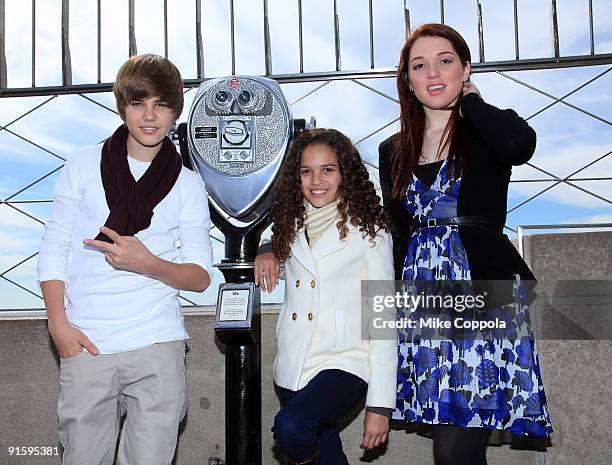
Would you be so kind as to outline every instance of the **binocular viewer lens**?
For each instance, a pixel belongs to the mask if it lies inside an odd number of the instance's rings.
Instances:
[[[230,97],[228,93],[225,91],[219,91],[216,95],[216,101],[221,104],[227,103],[228,102]]]
[[[248,104],[251,100],[251,96],[250,92],[246,91],[242,91],[239,95],[239,102],[244,105]]]

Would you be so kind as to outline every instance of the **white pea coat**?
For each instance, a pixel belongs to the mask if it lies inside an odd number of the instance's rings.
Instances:
[[[304,230],[299,231],[291,251],[292,255],[285,264],[285,301],[278,319],[276,330],[276,355],[274,367],[274,380],[278,386],[295,391],[302,389],[319,372],[326,369],[338,369],[354,374],[368,383],[366,406],[395,408],[398,353],[396,331],[392,329],[390,338],[385,340],[369,338],[367,329],[362,339],[362,280],[384,280],[390,282],[394,279],[391,235],[380,230],[373,243],[351,224],[347,224],[349,231],[346,240],[341,240],[335,225],[327,229],[311,249],[307,241]],[[364,316],[369,318],[373,315],[366,309]]]

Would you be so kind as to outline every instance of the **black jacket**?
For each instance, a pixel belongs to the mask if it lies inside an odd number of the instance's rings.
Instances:
[[[457,210],[458,216],[481,216],[502,227],[506,220],[507,196],[512,166],[526,163],[534,153],[536,142],[536,134],[530,126],[512,110],[501,110],[484,102],[477,94],[471,93],[464,97],[461,106],[462,115],[467,121],[469,151],[462,163],[462,171]],[[514,274],[519,274],[523,280],[533,280],[532,288],[536,279],[506,235],[492,230],[459,225],[459,234],[466,251],[473,280],[514,280]],[[381,143],[379,150],[379,172],[384,204],[389,209],[396,226],[393,236],[396,279],[401,279],[402,266],[413,229],[412,218],[400,199],[391,199],[392,182],[390,171],[390,159],[397,134]]]

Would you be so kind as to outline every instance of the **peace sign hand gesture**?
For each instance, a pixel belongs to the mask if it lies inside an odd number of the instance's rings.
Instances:
[[[155,262],[158,257],[151,253],[143,243],[139,239],[134,236],[122,236],[113,230],[104,226],[99,230],[112,240],[113,244],[98,240],[90,239],[84,239],[83,244],[99,249],[104,252],[106,261],[114,268],[143,274],[150,275],[150,270],[155,266]]]

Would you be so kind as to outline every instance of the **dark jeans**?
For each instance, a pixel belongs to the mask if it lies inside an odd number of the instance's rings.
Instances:
[[[276,387],[281,403],[281,409],[276,416],[273,427],[274,437],[284,455],[293,462],[302,462],[309,460],[320,449],[320,465],[349,465],[343,450],[337,427],[337,421],[353,409],[367,392],[367,384],[361,378],[341,370],[334,369],[321,371],[302,390],[294,391]]]

